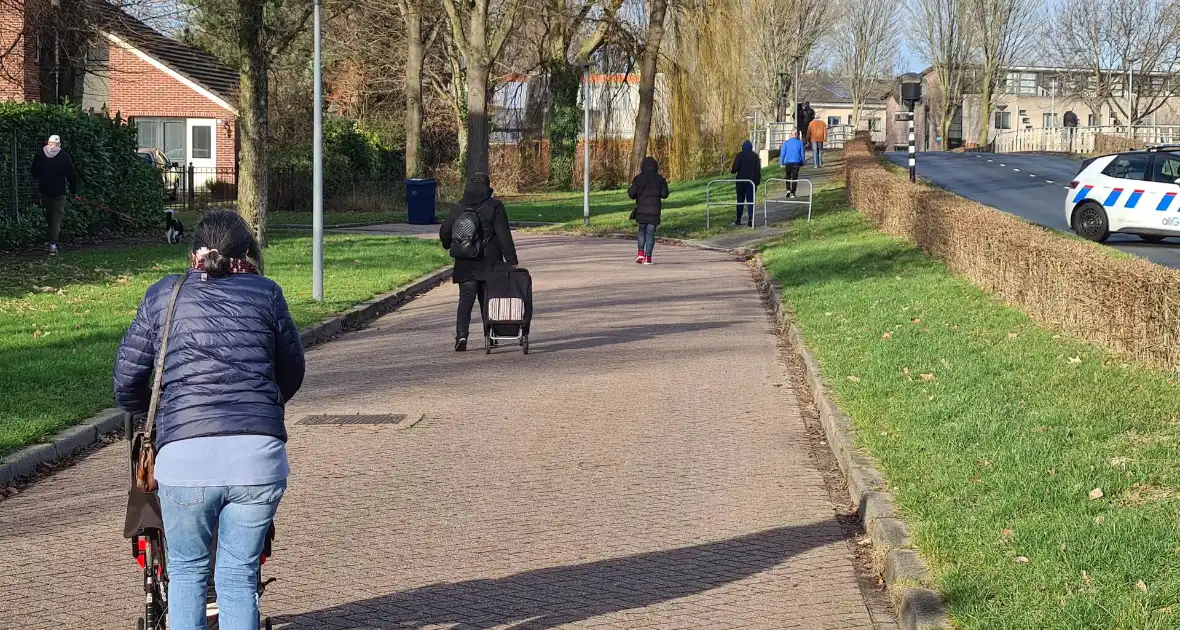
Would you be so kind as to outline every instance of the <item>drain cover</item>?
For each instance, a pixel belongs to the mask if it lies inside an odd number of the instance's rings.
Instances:
[[[385,414],[383,415],[331,415],[309,416],[300,421],[300,425],[368,425],[399,424],[406,419],[406,414]]]

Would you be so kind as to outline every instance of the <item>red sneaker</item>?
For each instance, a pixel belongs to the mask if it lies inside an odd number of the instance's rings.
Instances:
[[[635,262],[636,264],[640,264],[644,263],[645,259],[644,251],[640,250],[637,255]]]
[[[646,256],[642,264],[646,265],[650,265],[654,264],[651,256]]]

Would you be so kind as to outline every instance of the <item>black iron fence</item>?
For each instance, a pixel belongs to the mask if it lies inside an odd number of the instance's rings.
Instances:
[[[185,210],[199,210],[211,207],[224,206],[231,207],[237,201],[237,172],[236,168],[198,167],[190,165],[163,170],[161,174],[165,202],[170,209]]]
[[[43,148],[43,141],[39,143],[35,141],[21,142],[15,134],[10,134],[0,152],[0,192],[4,198],[0,201],[5,215],[13,216],[38,202],[39,194],[36,180],[32,178],[30,169],[34,155]]]

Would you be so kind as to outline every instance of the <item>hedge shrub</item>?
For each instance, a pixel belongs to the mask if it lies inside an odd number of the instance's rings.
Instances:
[[[86,200],[126,215],[121,216],[90,204],[70,201],[63,225],[62,241],[107,233],[131,233],[163,224],[162,178],[160,172],[138,159],[136,130],[120,118],[84,114],[69,106],[53,106],[35,103],[0,102],[0,248],[16,248],[40,245],[46,239],[46,222],[30,167],[35,152],[41,150],[48,136],[54,134],[61,136],[64,149],[69,152],[79,173],[79,194]]]

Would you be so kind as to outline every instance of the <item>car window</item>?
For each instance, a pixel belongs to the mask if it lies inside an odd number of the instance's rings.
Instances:
[[[1127,154],[1117,156],[1101,173],[1106,176],[1123,179],[1142,181],[1146,179],[1149,157],[1147,153]]]
[[[1156,156],[1153,169],[1153,181],[1161,183],[1175,184],[1180,177],[1180,157],[1172,155],[1161,154]]]
[[[147,153],[138,153],[139,158],[145,163],[149,165],[155,165],[154,159],[152,155]]]

